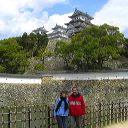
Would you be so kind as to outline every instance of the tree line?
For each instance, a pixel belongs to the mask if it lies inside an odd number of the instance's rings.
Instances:
[[[44,35],[32,33],[28,34],[26,33],[22,33],[24,34],[20,37],[15,37],[2,40],[0,40],[0,72],[3,73],[23,73],[30,69],[29,68],[30,63],[29,59],[38,57],[40,52],[40,51],[44,51],[47,45],[48,41],[47,35],[45,33]],[[42,68],[42,64],[37,64],[36,67],[38,68]]]
[[[62,59],[64,64],[64,65],[63,69],[70,70],[85,71],[90,70],[101,69],[105,68],[105,63],[111,60],[118,60],[119,57],[124,56],[128,59],[128,39],[124,37],[124,35],[120,32],[118,27],[111,26],[106,24],[102,24],[104,25],[98,26],[94,25],[89,27],[83,28],[83,30],[79,33],[75,34],[71,39],[67,40],[61,40],[56,42],[56,46],[54,52],[54,53],[45,50],[47,46],[48,42],[48,39],[47,34],[42,35],[40,34],[33,33],[33,32],[29,34],[25,33],[23,33],[23,35],[19,37],[15,37],[2,40],[0,40],[0,72],[3,73],[24,73],[30,70],[44,70],[44,63],[46,58],[54,56]]]
[[[63,60],[66,69],[82,71],[98,69],[102,69],[105,68],[104,65],[104,63],[110,60],[115,60],[119,58],[121,56],[128,56],[128,38],[127,40],[121,32],[120,32],[118,27],[111,26],[106,24],[104,24],[100,26],[92,25],[94,26],[84,28],[83,31],[75,35],[68,41],[62,41],[62,40],[57,42],[55,51],[55,55],[61,57]]]

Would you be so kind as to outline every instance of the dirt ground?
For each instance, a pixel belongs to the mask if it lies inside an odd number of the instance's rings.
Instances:
[[[128,121],[126,122],[124,122],[110,126],[104,127],[105,128],[128,128]]]

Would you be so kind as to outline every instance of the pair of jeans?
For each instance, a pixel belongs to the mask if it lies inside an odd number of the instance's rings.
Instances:
[[[58,128],[68,128],[68,116],[56,116],[57,121],[58,125]]]
[[[81,128],[82,122],[82,117],[80,116],[72,116],[70,117],[71,121],[71,128]]]

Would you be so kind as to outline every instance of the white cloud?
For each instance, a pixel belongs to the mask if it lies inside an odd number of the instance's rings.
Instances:
[[[66,27],[65,24],[66,23],[68,23],[71,19],[67,16],[69,16],[73,13],[70,13],[62,15],[55,14],[49,17],[47,21],[46,21],[44,25],[49,32],[51,29],[52,28],[57,24],[62,26]]]
[[[62,24],[63,21],[67,21],[65,20],[61,20],[61,17],[66,19],[68,18],[64,18],[68,15],[54,15],[49,17],[47,11],[46,13],[45,9],[53,6],[58,3],[64,3],[68,1],[69,0],[2,0],[0,4],[0,39],[9,37],[14,36],[18,36],[22,34],[24,32],[30,32],[34,29],[41,26],[46,25],[47,28],[50,29],[49,25],[50,26],[51,26],[56,23],[52,23],[52,21],[56,22],[57,23]],[[53,19],[56,18],[55,20]]]
[[[111,25],[118,26],[120,28],[121,32],[125,33],[126,34],[125,32],[128,30],[128,0],[109,0],[107,4],[104,5],[100,11],[96,12],[94,16],[94,20],[91,22],[98,25],[102,24],[107,23]]]
[[[0,21],[0,31],[3,31],[5,27],[5,23],[1,20]]]

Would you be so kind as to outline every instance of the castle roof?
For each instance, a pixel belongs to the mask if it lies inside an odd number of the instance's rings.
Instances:
[[[52,29],[52,30],[56,30],[60,28],[61,29],[65,30],[67,29],[62,26],[55,24],[57,25],[53,28]]]
[[[49,32],[43,27],[45,26],[41,27],[40,27],[32,31],[35,32],[39,32],[40,31],[45,33]]]
[[[84,21],[81,19],[75,19],[77,20],[72,20],[68,23],[65,23],[66,26],[67,24],[67,26],[72,24],[72,25],[77,24],[81,25],[78,23],[82,23],[80,24],[85,23],[89,25],[93,25],[92,24],[89,20]]]
[[[88,14],[86,13],[88,12],[85,13],[77,9],[75,9],[74,13],[70,16],[68,17],[72,19],[73,17],[82,16],[89,18],[91,20],[94,18],[92,17]]]

